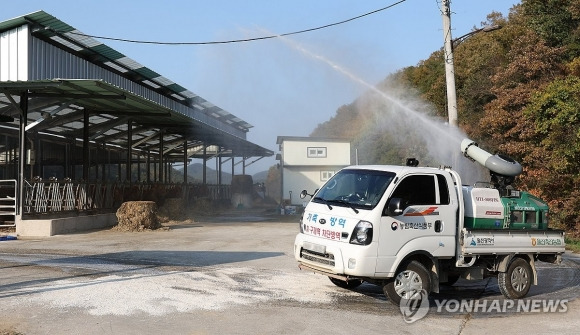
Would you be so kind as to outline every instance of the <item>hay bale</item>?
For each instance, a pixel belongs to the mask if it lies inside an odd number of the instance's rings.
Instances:
[[[129,201],[121,204],[120,208],[117,210],[116,214],[118,222],[117,230],[128,231],[140,231],[153,229],[157,229],[161,227],[157,214],[158,209],[156,203],[152,201]]]

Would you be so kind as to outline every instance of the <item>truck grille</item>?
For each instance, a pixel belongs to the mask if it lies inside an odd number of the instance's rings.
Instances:
[[[320,264],[321,264],[334,267],[335,265],[334,255],[326,253],[324,254],[317,253],[306,249],[301,249],[300,257],[303,259]]]

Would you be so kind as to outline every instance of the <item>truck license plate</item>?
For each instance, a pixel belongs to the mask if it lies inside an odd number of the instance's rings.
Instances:
[[[303,244],[303,248],[310,251],[321,254],[325,254],[326,252],[326,247],[322,245],[312,243],[308,242],[304,242]]]

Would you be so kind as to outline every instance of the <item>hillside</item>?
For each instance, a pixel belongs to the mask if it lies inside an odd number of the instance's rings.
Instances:
[[[376,91],[370,91],[353,102],[338,109],[334,117],[318,126],[312,133],[321,136],[340,134],[354,144],[360,163],[387,163],[400,164],[408,157],[417,157],[424,166],[455,163],[451,152],[458,150],[454,142],[463,135],[475,140],[491,152],[500,152],[514,158],[524,166],[524,172],[516,181],[518,188],[525,189],[550,202],[550,226],[564,228],[573,235],[580,236],[580,0],[547,1],[535,0],[524,0],[518,5],[513,7],[507,17],[497,12],[490,13],[479,26],[501,25],[502,29],[486,33],[479,33],[454,45],[454,55],[460,133],[446,126],[446,89],[443,50],[435,50],[428,59],[390,75],[378,85]],[[464,171],[474,170],[470,165]]]

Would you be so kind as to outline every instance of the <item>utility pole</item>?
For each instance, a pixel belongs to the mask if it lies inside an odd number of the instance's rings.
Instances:
[[[450,0],[442,0],[441,14],[443,19],[444,49],[447,96],[448,112],[448,121],[451,126],[457,127],[458,123],[457,102],[454,69],[453,47],[452,42],[451,23]]]

